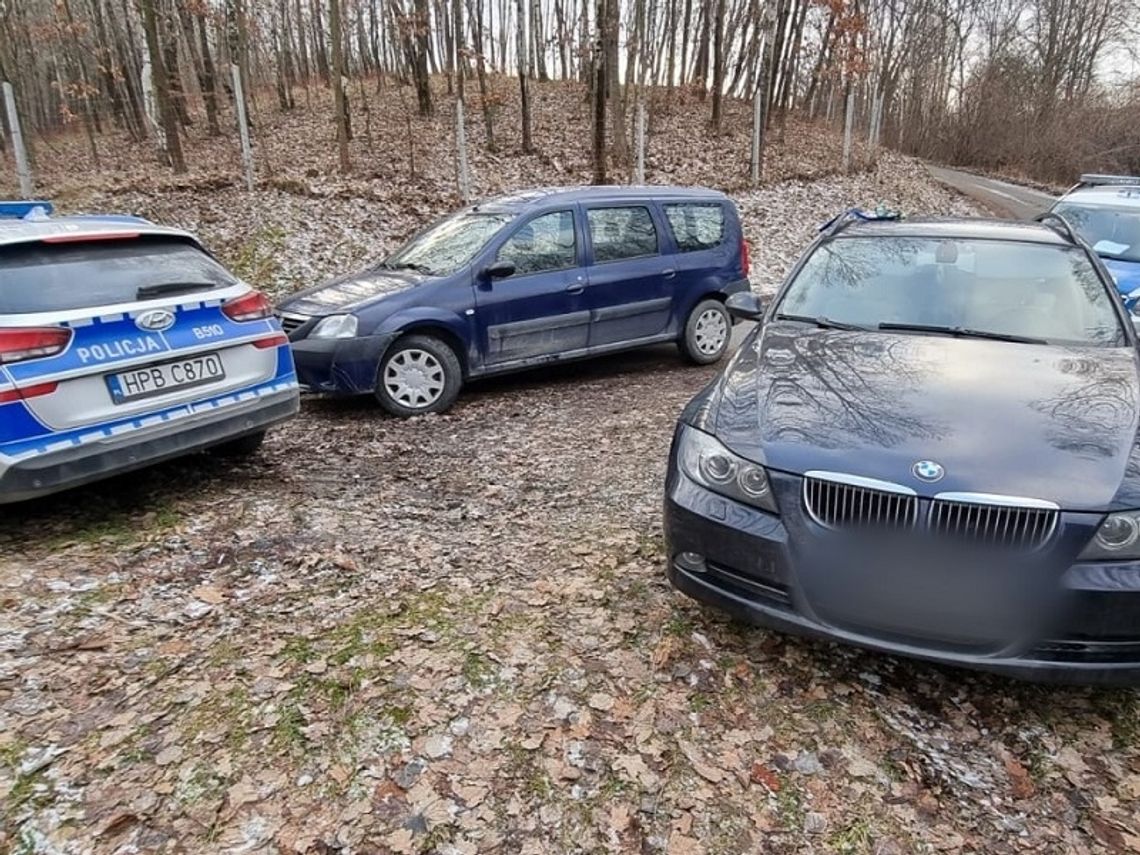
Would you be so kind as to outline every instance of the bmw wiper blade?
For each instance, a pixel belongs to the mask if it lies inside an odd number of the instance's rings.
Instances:
[[[916,324],[884,322],[878,325],[878,329],[882,331],[925,332],[961,337],[977,338],[1031,344],[1048,344],[1045,339],[1036,338],[984,330],[979,330],[957,326]]]
[[[136,292],[136,299],[143,300],[160,296],[204,290],[212,290],[222,286],[216,282],[169,282],[140,286]]]
[[[775,316],[775,320],[787,320],[812,324],[820,328],[857,331],[867,331],[868,327],[860,325],[833,320],[825,316],[818,316],[814,317],[810,316],[786,314],[780,313]]]

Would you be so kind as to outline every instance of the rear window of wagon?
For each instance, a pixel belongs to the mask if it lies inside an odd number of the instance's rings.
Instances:
[[[175,283],[195,284],[206,290],[234,285],[237,280],[210,256],[189,242],[165,237],[142,237],[58,243],[27,242],[0,247],[0,314],[15,314],[69,310],[137,302],[140,288]]]

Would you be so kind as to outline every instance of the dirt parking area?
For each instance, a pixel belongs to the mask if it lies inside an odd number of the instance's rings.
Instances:
[[[396,853],[1107,852],[1140,850],[1140,707],[1132,691],[1045,688],[795,639],[734,624],[673,592],[665,582],[660,507],[666,453],[676,415],[716,370],[683,366],[673,348],[661,348],[475,385],[447,415],[397,422],[368,402],[306,400],[301,417],[272,434],[260,456],[243,463],[189,459],[0,513],[0,851],[59,853],[210,852]],[[740,199],[762,286],[771,287],[820,220],[846,205],[896,198],[905,178],[912,207],[961,212],[963,205],[902,164],[857,178],[780,185]],[[281,283],[346,263],[334,254],[302,258],[285,253]],[[299,217],[289,239],[317,242],[318,220]],[[228,204],[202,197],[183,219]],[[374,247],[343,251],[361,259]]]

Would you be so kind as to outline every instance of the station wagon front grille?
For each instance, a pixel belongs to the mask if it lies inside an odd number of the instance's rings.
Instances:
[[[936,498],[932,501],[929,517],[929,529],[935,534],[985,546],[1027,551],[1038,549],[1046,543],[1056,527],[1059,513],[1055,508],[983,503]]]
[[[803,497],[806,511],[815,522],[832,529],[900,529],[914,526],[918,518],[918,498],[913,493],[873,486],[870,482],[859,484],[809,474],[804,479]]]
[[[304,316],[283,313],[279,313],[277,317],[283,329],[287,334],[291,334],[310,319]]]
[[[829,529],[844,531],[924,530],[933,536],[990,548],[1032,551],[1046,544],[1058,526],[1059,509],[1051,503],[1033,499],[968,493],[943,493],[929,500],[921,500],[906,487],[840,473],[808,472],[803,479],[803,504],[805,512],[815,522]]]

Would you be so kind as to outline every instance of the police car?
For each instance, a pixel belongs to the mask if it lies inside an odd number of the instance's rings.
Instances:
[[[1062,215],[1101,258],[1109,272],[1113,277],[1128,309],[1134,314],[1140,312],[1140,208],[1140,176],[1086,174],[1081,176],[1080,181],[1056,202],[1051,211]]]
[[[290,349],[266,297],[226,271],[191,234],[130,216],[53,217],[50,203],[0,203],[0,503],[25,500],[208,447],[235,454],[253,453],[269,427],[293,416],[299,409],[299,392]]]

